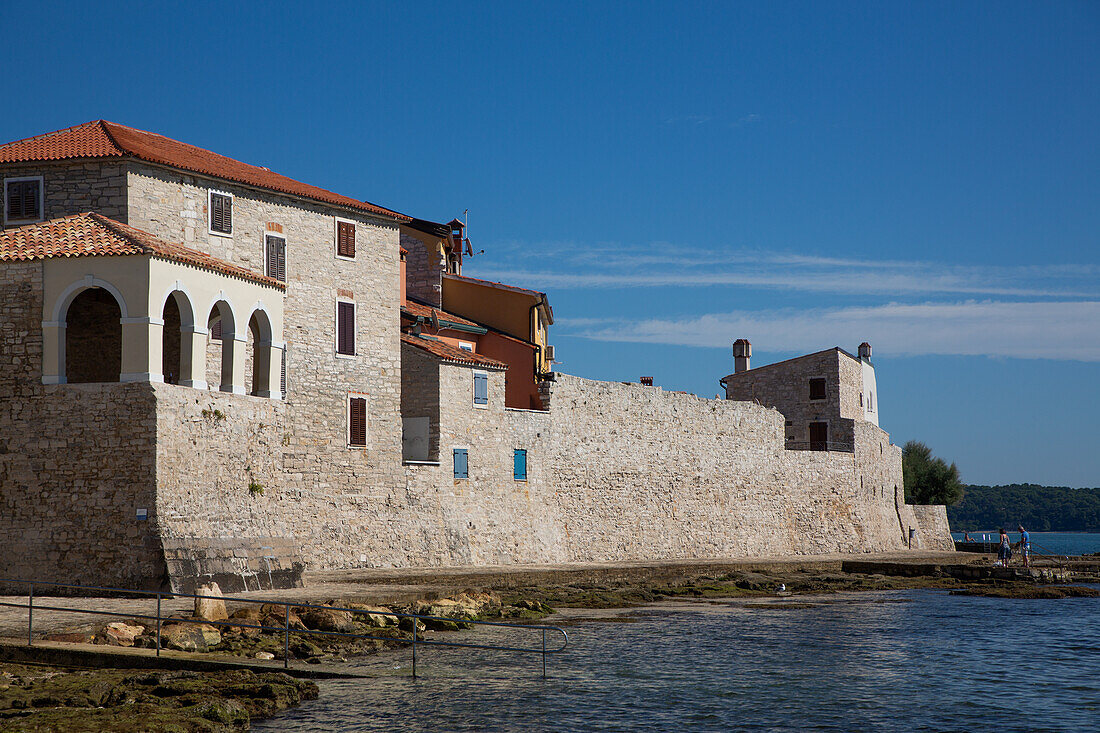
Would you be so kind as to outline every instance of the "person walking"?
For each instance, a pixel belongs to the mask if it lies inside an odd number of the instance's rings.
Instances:
[[[1018,529],[1020,533],[1020,548],[1024,567],[1029,568],[1030,544],[1030,539],[1029,534],[1022,525],[1018,525]]]
[[[998,555],[1001,562],[1004,566],[1007,566],[1011,553],[1009,538],[1005,529],[1001,527],[1000,532],[1000,542]]]

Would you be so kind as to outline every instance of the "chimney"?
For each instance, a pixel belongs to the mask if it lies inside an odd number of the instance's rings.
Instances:
[[[866,361],[870,361],[872,353],[871,345],[867,342],[864,342],[859,345],[858,350],[858,354],[860,359]]]
[[[653,386],[653,376],[641,376],[640,381],[641,385],[646,386]]]
[[[751,346],[749,341],[745,339],[738,339],[733,344],[733,353],[735,364],[735,374],[750,370]]]

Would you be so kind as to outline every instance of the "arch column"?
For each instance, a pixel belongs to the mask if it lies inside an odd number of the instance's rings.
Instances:
[[[43,336],[43,373],[42,380],[43,384],[65,384],[67,380],[64,371],[66,354],[65,350],[66,328],[66,321],[46,321],[42,322]]]
[[[226,333],[223,329],[222,336],[222,382],[220,386],[221,391],[236,394],[246,394],[244,386],[244,374],[246,362],[247,342],[247,336],[239,337],[235,334]]]
[[[282,397],[281,386],[281,372],[283,353],[285,346],[285,342],[269,341],[259,341],[256,345],[256,349],[254,369],[258,380],[255,391],[257,396],[278,399]]]
[[[183,386],[201,389],[208,389],[208,384],[205,378],[206,360],[206,351],[209,334],[208,330],[194,325],[183,325],[181,329],[180,377],[179,384]]]
[[[120,377],[120,382],[163,382],[162,354],[163,320],[140,315],[139,317],[124,317],[120,319],[122,326],[122,371]]]

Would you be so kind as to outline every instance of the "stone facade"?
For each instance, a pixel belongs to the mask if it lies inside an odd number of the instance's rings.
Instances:
[[[119,161],[105,162],[90,161],[81,163],[66,162],[0,165],[0,179],[35,176],[42,176],[44,185],[43,206],[43,219],[47,220],[85,211],[95,211],[121,222],[127,223],[127,179],[124,164]],[[0,199],[5,196],[5,187],[0,184]],[[4,218],[0,214],[0,230],[4,230]],[[0,212],[6,211],[6,202],[2,202]]]
[[[406,287],[408,296],[437,308],[442,308],[442,275],[445,270],[446,262],[434,238],[427,234],[414,233],[410,231],[402,231],[400,235],[400,245],[408,251]]]
[[[652,388],[558,376],[549,412],[505,408],[505,371],[488,369],[489,401],[485,408],[473,405],[473,368],[444,362],[399,343],[399,225],[367,214],[132,161],[28,168],[47,172],[47,217],[90,209],[260,273],[264,267],[264,233],[275,224],[287,241],[283,334],[287,343],[286,399],[234,394],[205,389],[162,383],[43,385],[43,263],[4,263],[0,268],[0,484],[3,488],[3,576],[185,590],[212,578],[231,591],[296,583],[303,567],[324,568],[599,561],[887,550],[905,547],[909,526],[917,527],[920,546],[951,549],[942,508],[913,508],[901,503],[900,451],[878,427],[844,412],[852,374],[836,360],[819,366],[834,376],[826,404],[850,435],[851,452],[786,450],[783,414],[746,398],[709,401]],[[429,417],[430,462],[402,462],[402,417]],[[356,355],[336,354],[336,300],[356,303]],[[208,193],[212,189],[233,195],[233,236],[209,233]],[[348,402],[351,393],[367,397],[367,446],[349,447]],[[356,223],[356,257],[349,260],[335,255],[336,218]],[[517,449],[528,451],[526,480],[515,480],[512,460]],[[454,449],[468,451],[468,477],[454,477]],[[429,249],[410,241],[409,257]]]

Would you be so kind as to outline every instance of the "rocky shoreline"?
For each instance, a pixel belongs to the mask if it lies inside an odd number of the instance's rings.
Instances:
[[[467,629],[477,620],[538,621],[560,608],[613,609],[646,605],[666,600],[759,599],[758,607],[780,607],[794,611],[827,602],[830,593],[941,588],[954,594],[1029,599],[1100,596],[1095,588],[1050,582],[1064,576],[1046,575],[1030,578],[967,577],[966,566],[953,566],[951,571],[931,566],[891,573],[772,569],[696,575],[658,581],[634,579],[611,582],[564,582],[491,590],[470,590],[445,597],[385,606],[364,603],[353,598],[330,599],[286,612],[282,604],[247,604],[229,608],[219,597],[196,600],[194,614],[166,619],[161,628],[162,648],[249,660],[281,660],[289,649],[290,660],[320,665],[346,662],[350,658],[409,646],[414,619],[390,614],[413,614],[436,617],[416,621],[420,639]],[[113,669],[91,671],[0,664],[0,729],[18,731],[195,731],[214,732],[248,730],[249,722],[317,697],[317,685],[279,672],[232,671],[192,672]],[[150,648],[156,645],[155,624],[138,619],[44,636],[48,640]],[[290,642],[287,646],[285,621],[289,620]],[[370,640],[338,634],[369,635]],[[313,635],[306,631],[320,631],[335,635]],[[220,596],[215,586],[204,592]]]

